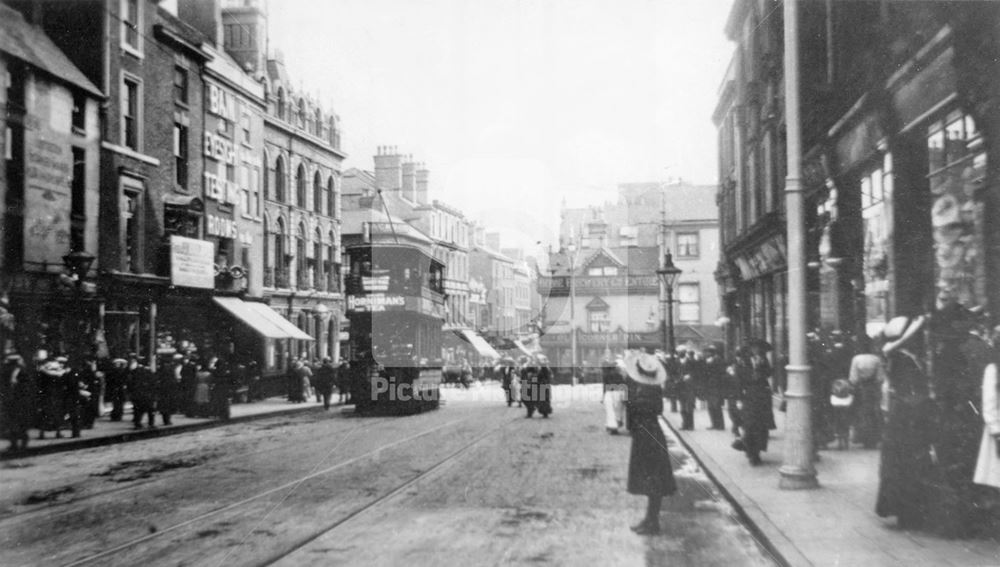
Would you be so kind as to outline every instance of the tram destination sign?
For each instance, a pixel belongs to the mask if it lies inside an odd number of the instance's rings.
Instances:
[[[397,309],[404,308],[406,304],[406,297],[397,295],[374,294],[370,295],[351,295],[347,296],[347,311],[352,312],[381,312],[390,309]]]

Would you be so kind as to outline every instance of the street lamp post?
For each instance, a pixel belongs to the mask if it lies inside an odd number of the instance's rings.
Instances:
[[[663,266],[656,271],[665,293],[660,297],[665,297],[666,309],[664,309],[665,319],[663,327],[663,335],[664,348],[669,355],[674,352],[676,347],[675,344],[673,314],[673,299],[672,295],[674,286],[678,277],[682,271],[673,264],[671,252],[667,251],[664,257]]]

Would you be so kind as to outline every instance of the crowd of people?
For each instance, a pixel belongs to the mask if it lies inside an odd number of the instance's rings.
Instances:
[[[328,410],[331,406],[333,392],[336,388],[339,398],[338,403],[349,403],[350,393],[350,374],[348,362],[342,361],[339,365],[334,363],[331,357],[325,357],[317,363],[311,363],[307,355],[303,354],[290,362],[286,376],[287,397],[290,402],[297,403],[303,403],[315,397],[316,403],[324,403],[324,408]]]
[[[92,429],[109,404],[108,419],[113,422],[124,421],[127,403],[132,405],[132,424],[135,429],[155,428],[158,414],[162,425],[171,425],[173,416],[230,418],[230,404],[237,397],[250,401],[264,398],[260,389],[260,375],[256,362],[228,361],[210,352],[200,354],[180,352],[160,357],[155,372],[144,358],[132,352],[124,358],[102,358],[92,355],[71,359],[66,356],[52,356],[45,350],[37,350],[29,363],[18,353],[6,354],[0,374],[0,430],[10,443],[8,450],[14,453],[27,449],[30,429],[37,430],[37,438],[41,440],[49,434],[62,439],[64,430],[72,437],[81,437],[83,429]]]
[[[526,417],[531,419],[536,411],[545,419],[552,413],[551,390],[553,375],[547,359],[544,355],[539,354],[532,357],[523,356],[517,361],[508,356],[503,357],[493,371],[494,375],[498,377],[505,394],[507,404],[509,408],[515,404],[526,409]]]

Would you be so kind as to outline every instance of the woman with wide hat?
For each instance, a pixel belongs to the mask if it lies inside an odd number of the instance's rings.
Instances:
[[[631,529],[640,535],[652,535],[660,532],[659,514],[663,496],[676,493],[676,483],[673,476],[670,458],[665,437],[659,423],[659,418],[663,410],[663,387],[666,381],[666,369],[654,355],[636,351],[628,351],[623,361],[625,373],[627,377],[628,395],[627,406],[630,416],[632,438],[627,489],[630,494],[646,495],[648,499],[645,518]]]
[[[923,350],[923,333],[926,321],[923,316],[915,317],[900,316],[893,319],[887,324],[883,332],[885,340],[883,351],[887,359],[889,406],[888,416],[883,435],[876,512],[881,517],[897,516],[900,528],[917,528],[923,524],[927,515],[926,492],[933,471],[932,448],[932,434],[934,419],[934,405],[929,396],[929,380],[924,364],[918,355]]]

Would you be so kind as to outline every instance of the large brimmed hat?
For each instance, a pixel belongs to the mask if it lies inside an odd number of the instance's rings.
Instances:
[[[654,355],[638,351],[628,351],[623,360],[624,369],[628,377],[641,384],[654,385],[661,385],[665,382],[667,377],[665,368]]]
[[[923,329],[926,321],[924,316],[913,317],[903,316],[899,316],[890,320],[883,329],[883,335],[886,341],[883,347],[883,353],[888,354],[907,343],[912,338]]]

